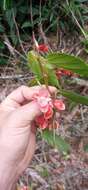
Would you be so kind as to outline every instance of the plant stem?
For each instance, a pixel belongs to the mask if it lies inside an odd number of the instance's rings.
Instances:
[[[44,81],[46,88],[48,91],[51,97],[51,93],[48,85],[48,75],[47,71],[44,67],[40,59],[40,56],[38,51],[38,55],[39,55],[38,57],[38,61],[40,66],[41,72],[43,76]]]

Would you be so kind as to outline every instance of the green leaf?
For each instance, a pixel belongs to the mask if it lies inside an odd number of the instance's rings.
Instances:
[[[14,1],[10,0],[3,0],[3,8],[4,10],[8,9],[12,7],[12,2]]]
[[[88,96],[82,96],[76,93],[64,90],[60,92],[62,93],[61,94],[66,97],[70,99],[75,102],[85,105],[88,105]]]
[[[2,42],[0,42],[0,49],[4,49],[5,47],[4,43]]]
[[[88,65],[84,62],[85,61],[77,57],[70,55],[62,53],[50,53],[52,54],[48,54],[47,59],[47,61],[48,63],[53,65],[54,67],[61,68],[72,71],[73,72],[83,76],[88,77]]]
[[[48,70],[48,80],[49,84],[54,86],[59,87],[59,82],[53,70]]]
[[[31,22],[27,22],[27,21],[23,23],[21,28],[25,28],[32,27],[32,23]]]
[[[55,134],[55,136],[53,132],[48,130],[44,130],[44,133],[43,131],[42,136],[47,143],[48,143],[53,147],[64,153],[66,153],[70,151],[70,145],[61,137]]]
[[[0,60],[0,66],[2,66],[8,63],[8,60],[4,58],[1,57]]]
[[[4,31],[4,27],[0,22],[0,33],[3,33]]]
[[[31,69],[39,81],[41,79],[42,75],[41,71],[38,60],[38,56],[34,51],[30,51],[28,54],[27,59],[28,57],[28,65]]]
[[[21,5],[23,4],[21,3],[18,8],[18,10],[20,13],[26,15],[24,14],[29,14],[30,12],[30,10],[26,4],[25,5]]]

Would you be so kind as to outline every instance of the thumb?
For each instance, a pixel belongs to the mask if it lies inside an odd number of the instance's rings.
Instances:
[[[40,111],[38,103],[34,101],[31,102],[21,107],[15,111],[16,124],[29,125],[31,122],[32,121],[36,118],[35,117],[41,114],[41,111]]]

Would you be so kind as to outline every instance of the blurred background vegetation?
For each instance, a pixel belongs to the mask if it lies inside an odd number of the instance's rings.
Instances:
[[[81,32],[84,31],[85,26],[88,21],[88,0],[38,0],[40,1],[32,0],[19,0],[21,1],[15,0],[0,0],[0,58],[0,65],[6,64],[10,56],[11,51],[14,56],[13,48],[16,48],[20,53],[23,49],[23,51],[25,55],[24,48],[24,47],[27,41],[29,43],[32,32],[34,30],[38,38],[39,36],[39,27],[41,23],[45,35],[50,35],[48,34],[52,32],[55,33],[59,29],[64,33],[69,33],[67,32],[75,33],[75,32],[79,33],[80,29],[82,29]],[[10,51],[7,51],[7,49],[11,44]],[[9,44],[7,48],[7,43]],[[11,49],[13,46],[12,51]]]

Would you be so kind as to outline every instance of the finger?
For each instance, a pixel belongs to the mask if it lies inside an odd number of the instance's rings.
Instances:
[[[36,143],[36,137],[34,133],[31,133],[29,139],[29,141],[28,146],[23,159],[19,166],[19,170],[20,174],[26,169],[32,159],[33,156],[35,151]]]
[[[21,125],[22,127],[29,126],[30,126],[30,123],[34,120],[36,116],[40,115],[41,113],[38,103],[34,101],[31,102],[23,106],[16,110],[17,111],[12,112],[12,120],[14,120],[14,125],[18,127],[19,126]]]
[[[3,101],[3,105],[10,107],[13,106],[13,109],[19,107],[22,103],[23,105],[24,101],[30,101],[35,93],[38,93],[40,89],[45,88],[44,84],[43,86],[38,86],[30,87],[30,88],[26,86],[22,86],[13,91],[10,95],[8,95],[6,99]],[[57,90],[55,89],[57,88],[53,87],[50,86],[49,88],[52,94],[53,93]]]

